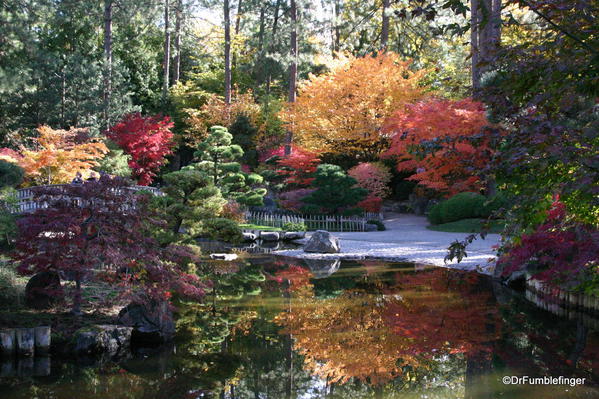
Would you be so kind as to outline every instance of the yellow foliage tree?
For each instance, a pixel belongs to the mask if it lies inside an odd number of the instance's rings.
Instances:
[[[215,94],[211,94],[207,99],[205,104],[198,109],[185,109],[183,110],[187,115],[185,122],[188,127],[184,135],[184,139],[193,146],[202,141],[207,135],[208,129],[213,126],[224,126],[229,128],[240,115],[244,115],[249,119],[252,124],[260,130],[262,126],[260,105],[255,102],[251,91],[243,94],[236,94],[228,107],[223,98]]]
[[[89,138],[88,129],[74,128],[67,130],[55,130],[47,126],[42,126],[37,129],[40,135],[34,139],[34,149],[27,149],[23,148],[20,152],[22,156],[17,160],[19,165],[25,170],[26,178],[26,184],[30,185],[51,184],[58,184],[70,182],[78,172],[84,175],[91,173],[91,169],[98,165],[98,160],[102,159],[109,150],[101,140]]]
[[[414,71],[410,69],[411,61],[402,61],[399,56],[391,51],[361,58],[347,57],[331,66],[330,72],[319,76],[311,75],[308,81],[300,87],[296,102],[289,105],[279,114],[294,134],[294,141],[308,150],[319,153],[350,153],[359,157],[370,157],[378,155],[385,148],[385,140],[379,129],[387,117],[406,104],[423,98],[425,91],[423,80],[426,71]]]

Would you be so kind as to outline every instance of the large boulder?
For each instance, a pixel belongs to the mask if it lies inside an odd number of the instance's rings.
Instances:
[[[339,239],[327,231],[322,230],[318,230],[312,235],[304,247],[304,252],[319,253],[339,253],[341,249],[340,246]]]
[[[305,264],[308,266],[313,275],[316,279],[328,277],[334,273],[339,269],[341,263],[340,259],[304,259]]]
[[[244,232],[242,233],[243,241],[246,242],[253,242],[257,240],[257,235],[251,232]]]
[[[114,325],[94,325],[96,326],[86,327],[76,331],[73,337],[73,347],[76,354],[81,355],[88,355],[105,354],[113,355],[130,346],[132,332],[133,328]]]
[[[167,302],[148,301],[150,302],[142,304],[138,303],[131,303],[119,311],[118,319],[119,323],[133,328],[132,337],[132,343],[140,346],[161,344],[170,341],[174,337],[175,329],[175,325],[172,312]]]
[[[36,309],[46,309],[58,303],[62,297],[62,288],[59,274],[54,271],[44,271],[36,274],[29,279],[25,289],[25,300],[28,307]]]

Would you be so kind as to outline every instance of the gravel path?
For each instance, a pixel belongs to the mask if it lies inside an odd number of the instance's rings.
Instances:
[[[439,266],[443,266],[467,270],[477,270],[482,273],[491,274],[493,267],[494,252],[492,247],[498,244],[501,236],[497,234],[488,234],[485,240],[477,239],[467,247],[468,257],[462,260],[459,264],[455,261],[446,265],[443,260],[447,253],[447,247],[456,239],[462,240],[468,234],[462,233],[451,233],[431,231],[426,228],[428,223],[425,217],[406,214],[389,214],[385,221],[386,231],[376,232],[332,233],[340,238],[341,254],[320,254],[306,253],[301,250],[288,250],[276,251],[274,254],[300,258],[329,259],[378,259],[402,261],[408,261]]]

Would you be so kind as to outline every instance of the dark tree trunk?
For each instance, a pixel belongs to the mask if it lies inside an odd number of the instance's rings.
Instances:
[[[281,0],[277,0],[275,4],[273,23],[272,30],[272,34],[270,50],[273,53],[275,49],[275,43],[278,26],[279,15],[280,3]],[[266,92],[268,96],[270,94],[271,88],[272,74],[270,68],[268,68],[267,77],[266,88]]]
[[[112,91],[112,22],[113,0],[105,0],[104,5],[104,85],[104,91],[103,95],[104,105],[104,125],[106,129],[110,126],[110,106]]]
[[[170,62],[170,43],[171,37],[170,37],[169,14],[169,0],[165,0],[164,9],[164,30],[165,34],[164,43],[164,49],[163,72],[163,99],[167,98],[169,86]]]
[[[235,36],[236,38],[240,31],[241,23],[242,6],[243,2],[242,0],[238,0],[238,4],[237,11],[235,18],[234,38]],[[235,51],[233,52],[232,63],[232,70],[236,71],[237,63],[237,55]]]
[[[497,54],[500,48],[501,36],[501,28],[502,24],[501,17],[502,4],[501,0],[471,0],[471,43],[472,65],[472,82],[475,95],[477,91],[481,86],[481,79],[484,73],[492,69],[497,58]]]
[[[182,16],[182,0],[178,0],[176,5],[175,16],[175,54],[173,70],[173,83],[177,83],[180,79],[180,73],[181,51],[181,38]]]
[[[383,0],[382,17],[381,42],[380,40],[381,50],[386,50],[389,37],[389,17],[387,13],[389,9],[390,5],[390,0]]]
[[[341,11],[341,7],[340,0],[335,0],[334,9],[334,15],[335,19],[333,27],[333,52],[335,53],[340,51],[340,29],[339,20]]]
[[[230,22],[230,7],[229,0],[224,0],[224,12],[225,46],[224,55],[225,63],[224,78],[225,90],[224,94],[225,102],[228,106],[231,102],[231,58],[230,51],[231,45]]]
[[[294,103],[296,99],[297,79],[297,66],[298,50],[297,27],[297,7],[296,0],[290,0],[290,16],[292,25],[291,36],[290,49],[291,63],[289,73],[289,92],[288,99],[289,103]],[[287,129],[285,151],[285,155],[291,154],[291,146],[293,138],[293,127]]]

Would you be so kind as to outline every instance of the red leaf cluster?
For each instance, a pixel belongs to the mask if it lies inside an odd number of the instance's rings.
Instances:
[[[557,199],[548,212],[546,221],[532,233],[522,235],[519,243],[508,247],[506,252],[498,261],[498,267],[504,267],[503,275],[508,275],[515,271],[531,267],[538,272],[531,277],[553,285],[562,285],[575,286],[586,279],[583,275],[590,272],[589,266],[599,258],[599,232],[591,227],[568,221],[565,205]]]
[[[157,115],[153,116],[143,116],[139,113],[126,114],[123,119],[108,130],[107,136],[121,147],[131,158],[129,164],[140,185],[149,185],[155,176],[157,171],[166,161],[165,157],[171,153],[174,145],[172,129],[174,125],[168,116]]]
[[[282,158],[277,164],[279,168],[277,172],[279,175],[284,177],[284,184],[293,185],[301,187],[305,187],[310,185],[314,179],[312,176],[316,170],[320,162],[320,160],[315,153],[305,150],[300,147],[293,147],[291,154]]]
[[[484,105],[471,99],[465,99],[457,101],[434,98],[408,105],[399,110],[386,121],[383,129],[391,138],[391,146],[384,156],[398,158],[397,170],[402,171],[417,171],[408,179],[417,181],[424,186],[451,194],[466,191],[478,191],[478,178],[475,173],[489,163],[490,153],[485,140],[475,146],[468,139],[481,133],[482,128],[488,124],[485,114]]]

